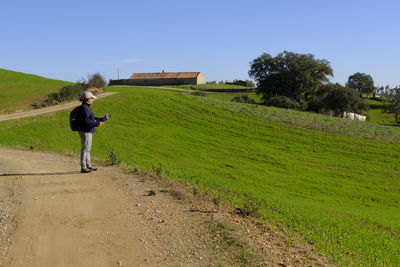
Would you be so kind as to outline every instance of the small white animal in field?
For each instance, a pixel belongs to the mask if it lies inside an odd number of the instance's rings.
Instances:
[[[350,118],[348,119],[354,120],[354,115],[356,114],[349,112],[347,112],[345,116],[345,118]]]
[[[353,120],[364,121],[366,120],[366,116],[350,112],[343,112],[343,114],[342,118],[347,118]]]
[[[357,114],[354,114],[355,120],[364,121],[366,120],[366,116]]]

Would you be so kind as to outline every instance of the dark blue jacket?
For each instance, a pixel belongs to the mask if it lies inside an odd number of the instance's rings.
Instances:
[[[93,112],[90,107],[90,104],[84,103],[82,103],[81,108],[80,116],[81,120],[81,126],[79,131],[81,132],[90,133],[94,133],[96,130],[96,126],[97,128],[100,124],[99,118],[95,117]]]

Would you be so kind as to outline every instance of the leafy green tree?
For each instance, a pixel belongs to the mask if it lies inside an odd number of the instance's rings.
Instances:
[[[326,104],[326,98],[332,91],[341,86],[340,84],[335,84],[329,83],[319,87],[317,91],[311,96],[309,98],[307,104],[307,110],[312,111],[319,113],[323,111],[328,109],[327,105]]]
[[[285,51],[274,57],[265,53],[259,57],[250,62],[251,66],[249,72],[249,76],[254,78],[257,83],[257,92],[262,95],[264,103],[269,97],[280,96],[286,96],[298,102],[302,100],[306,100],[308,96],[313,94],[320,86],[328,82],[328,76],[333,76],[333,72],[328,61],[323,59],[315,59],[313,54],[301,54]]]
[[[349,77],[346,86],[350,87],[358,91],[360,95],[361,98],[363,94],[370,94],[374,92],[375,90],[374,82],[371,76],[367,74],[357,72]]]
[[[349,112],[349,111],[358,113],[363,110],[368,110],[369,108],[368,104],[358,95],[357,91],[352,88],[348,87],[344,87],[337,83],[333,84],[327,85],[327,91],[329,91],[325,97],[323,101],[326,109],[334,110],[337,113],[341,113],[345,111]]]

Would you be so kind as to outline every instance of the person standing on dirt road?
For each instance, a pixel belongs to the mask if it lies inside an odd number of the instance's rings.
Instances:
[[[108,118],[108,113],[103,117],[95,117],[93,112],[90,107],[93,101],[96,97],[89,91],[84,91],[79,100],[82,102],[80,116],[81,125],[78,133],[80,137],[81,141],[81,150],[80,157],[81,173],[89,173],[98,169],[91,166],[91,162],[90,155],[92,143],[92,134],[96,131],[96,127],[101,126]]]

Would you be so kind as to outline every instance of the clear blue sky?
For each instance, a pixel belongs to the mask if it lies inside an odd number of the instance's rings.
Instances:
[[[248,79],[249,62],[265,52],[273,56],[284,50],[300,53],[310,53],[321,59],[327,59],[331,64],[335,76],[332,81],[344,84],[352,73],[359,72],[370,74],[378,85],[400,85],[400,1],[390,0],[347,0],[326,1],[316,0],[283,0],[277,1],[259,0],[169,1],[149,0],[145,1],[59,0],[0,0],[0,68],[35,74],[56,79],[76,81],[90,73],[99,72],[108,78],[117,79],[117,67],[121,78],[127,78],[134,72],[158,72],[164,69],[169,72],[192,71],[202,71],[207,81],[216,80]]]

